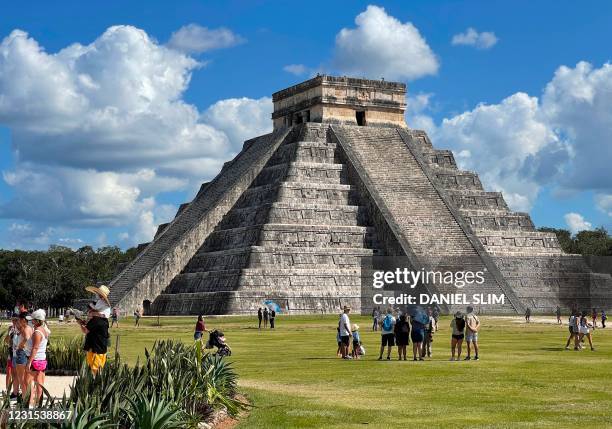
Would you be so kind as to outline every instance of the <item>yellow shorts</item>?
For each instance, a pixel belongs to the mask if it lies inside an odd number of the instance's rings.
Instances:
[[[91,351],[87,351],[86,358],[87,363],[93,374],[97,374],[98,370],[104,367],[106,362],[106,354],[98,354]]]

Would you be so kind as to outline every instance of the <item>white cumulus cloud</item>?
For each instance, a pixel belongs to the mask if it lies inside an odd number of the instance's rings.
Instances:
[[[309,70],[309,68],[302,64],[290,64],[283,67],[283,71],[299,76],[306,74]]]
[[[211,29],[192,23],[182,27],[171,35],[171,37],[167,44],[170,47],[179,51],[189,53],[202,53],[216,49],[227,48],[246,42],[242,36],[236,34],[229,29],[223,27],[215,29]]]
[[[0,42],[0,124],[10,128],[15,165],[2,173],[3,180],[13,189],[13,198],[0,206],[0,217],[19,220],[19,224],[36,223],[41,245],[46,240],[68,236],[65,232],[52,234],[41,225],[46,222],[50,228],[91,227],[127,227],[131,244],[155,233],[152,225],[165,221],[168,215],[158,209],[155,198],[159,193],[194,189],[217,173],[221,165],[240,149],[242,140],[267,132],[271,126],[269,100],[236,99],[218,103],[203,113],[182,99],[194,70],[201,64],[181,51],[159,44],[143,31],[132,26],[113,26],[88,45],[73,44],[55,53],[49,53],[24,31],[15,30]],[[234,128],[231,120],[239,121]]]
[[[479,32],[470,26],[465,32],[454,35],[451,40],[452,45],[457,45],[472,46],[478,49],[482,49],[485,50],[491,48],[499,41],[494,32]]]
[[[567,225],[571,233],[574,234],[584,230],[592,230],[592,224],[584,219],[584,217],[577,213],[571,212],[566,214],[565,214],[564,218]]]
[[[344,28],[336,35],[334,64],[339,70],[349,75],[361,76],[374,79],[384,78],[390,80],[404,79],[411,80],[427,75],[435,74],[439,66],[438,60],[424,38],[413,24],[409,22],[403,23],[396,18],[387,14],[384,8],[370,5],[366,10],[358,15],[355,19],[356,28]]]

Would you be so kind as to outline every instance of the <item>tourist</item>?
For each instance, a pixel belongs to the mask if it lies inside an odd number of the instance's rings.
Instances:
[[[199,315],[195,326],[194,336],[194,340],[200,340],[202,337],[204,332],[209,332],[206,328],[204,320],[202,315]]]
[[[336,335],[337,343],[337,347],[338,345],[337,352],[337,357],[341,357],[342,356],[341,351],[342,353],[342,343],[340,335],[340,328],[338,325],[337,330],[337,337]]]
[[[433,309],[432,311],[432,315],[434,319],[435,323],[435,331],[439,330],[438,329],[439,324],[438,326],[439,317],[441,310],[438,304],[435,304]]]
[[[471,360],[471,347],[473,344],[474,352],[474,360],[479,360],[478,334],[481,325],[478,316],[474,312],[473,307],[469,306],[467,308],[467,313],[465,317],[466,327],[466,332],[467,354],[465,360]]]
[[[137,307],[134,312],[135,326],[136,327],[140,326],[139,325],[139,323],[141,316],[141,312],[140,308]]]
[[[78,320],[81,329],[86,335],[83,349],[86,351],[86,361],[92,373],[95,375],[106,365],[106,358],[109,336],[109,328],[108,319],[104,317],[100,317],[98,311],[90,306],[88,313],[88,321]]]
[[[269,315],[270,329],[274,329],[275,327],[275,320],[276,314],[275,310],[272,309]]]
[[[264,328],[267,328],[268,324],[269,316],[269,312],[267,307],[265,307],[263,312],[264,324]]]
[[[566,343],[565,349],[569,351],[571,341],[574,340],[575,346],[574,350],[577,350],[579,345],[578,340],[579,333],[578,326],[577,322],[578,322],[577,314],[574,310],[569,318],[568,329],[570,333]]]
[[[557,324],[562,324],[561,315],[561,310],[560,306],[557,306],[556,309]]]
[[[110,291],[108,287],[104,285],[99,286],[101,287],[90,286],[86,287],[85,290],[96,295],[96,300],[91,308],[92,308],[94,313],[97,313],[96,317],[102,317],[108,319],[111,317],[111,310],[109,298]]]
[[[352,338],[353,339],[352,344],[352,349],[351,356],[355,359],[359,359],[359,354],[360,356],[359,350],[361,346],[360,336],[359,331],[359,326],[356,324],[352,324],[351,328]]]
[[[5,337],[4,341],[7,346],[6,380],[6,392],[11,391],[10,399],[17,399],[19,392],[19,381],[16,376],[13,364],[13,358],[14,354],[13,350],[15,341],[19,342],[19,330],[18,326],[19,320],[19,316],[16,312],[11,315],[11,324]]]
[[[601,313],[602,328],[604,328],[606,327],[605,323],[607,319],[607,318],[606,314],[604,310],[602,310]]]
[[[42,309],[38,309],[26,318],[32,321],[34,330],[26,346],[26,353],[28,356],[27,368],[28,386],[34,385],[30,397],[30,406],[36,404],[42,396],[45,377],[45,371],[47,367],[46,353],[49,336],[51,332],[46,323],[46,312]]]
[[[432,355],[432,347],[433,337],[434,333],[438,330],[437,322],[433,316],[433,310],[430,308],[428,308],[429,321],[425,327],[425,335],[423,344],[421,352],[421,357],[426,357],[424,356],[431,357]]]
[[[117,307],[113,307],[111,317],[112,322],[111,323],[111,329],[115,324],[118,328],[119,326],[118,321],[119,315],[119,311]]]
[[[531,309],[528,307],[526,307],[525,314],[525,319],[526,323],[530,323]]]
[[[582,342],[584,337],[587,338],[592,352],[596,349],[593,347],[592,336],[589,323],[588,322],[587,313],[586,311],[581,314],[579,325],[579,342]]]
[[[413,349],[413,360],[416,361],[418,360],[423,361],[422,350],[425,334],[425,328],[429,321],[429,316],[424,315],[428,320],[421,319],[418,317],[411,317],[411,332],[410,336],[412,341]]]
[[[16,358],[15,367],[15,371],[18,378],[22,395],[27,392],[27,366],[28,356],[27,345],[33,333],[33,328],[29,325],[27,320],[28,314],[27,312],[21,312],[19,315],[19,340],[17,344],[15,354]]]
[[[394,345],[394,328],[396,321],[392,314],[392,309],[388,308],[385,316],[382,321],[381,328],[381,343],[380,352],[378,360],[382,360],[383,352],[386,345],[388,347],[387,354],[387,360],[391,359],[390,357],[392,349]]]
[[[375,307],[372,312],[372,316],[373,322],[372,327],[372,331],[377,331],[378,329],[378,321],[380,314],[379,307]]]
[[[456,360],[459,361],[461,356],[463,339],[464,339],[465,321],[461,312],[459,311],[455,313],[455,314],[450,326],[452,330],[451,347],[451,356],[450,360],[452,361]]]
[[[595,308],[593,308],[592,311],[592,325],[594,329],[597,328],[597,312]]]
[[[406,349],[409,342],[410,327],[409,323],[405,314],[401,314],[398,320],[395,325],[394,330],[395,337],[398,349],[398,360],[407,360],[406,355]]]
[[[340,317],[338,326],[339,330],[341,346],[341,355],[343,359],[350,359],[349,352],[350,337],[352,336],[350,326],[351,326],[350,322],[349,315],[351,308],[348,306],[344,306],[343,311]]]
[[[261,306],[260,308],[259,306],[257,315],[258,317],[258,329],[262,329],[261,328],[263,318],[263,314]]]

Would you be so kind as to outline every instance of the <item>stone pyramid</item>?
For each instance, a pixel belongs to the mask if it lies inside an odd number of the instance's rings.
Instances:
[[[405,84],[330,76],[319,76],[274,94],[273,133],[244,142],[243,150],[210,182],[203,185],[193,201],[181,206],[173,222],[160,226],[153,241],[142,246],[140,254],[111,281],[111,302],[128,310],[142,306],[147,314],[229,314],[252,313],[267,300],[273,300],[288,313],[336,312],[344,304],[362,310],[361,269],[364,258],[375,256],[398,256],[406,259],[411,267],[452,271],[484,271],[485,284],[463,287],[461,293],[504,294],[506,302],[488,306],[481,311],[504,313],[523,312],[525,307],[548,312],[556,307],[607,308],[612,304],[612,278],[609,273],[595,273],[581,256],[563,254],[554,234],[537,232],[528,214],[510,212],[501,193],[485,191],[476,173],[458,169],[451,151],[435,149],[424,132],[410,129],[404,124]],[[457,293],[455,286],[427,286],[428,292]],[[449,312],[464,305],[444,307]]]

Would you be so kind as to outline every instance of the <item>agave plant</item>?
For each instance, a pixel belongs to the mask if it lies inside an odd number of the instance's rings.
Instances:
[[[138,394],[136,398],[129,400],[130,404],[129,414],[132,428],[137,429],[166,429],[185,428],[187,420],[184,412],[175,404],[155,396],[148,398],[142,394]]]

